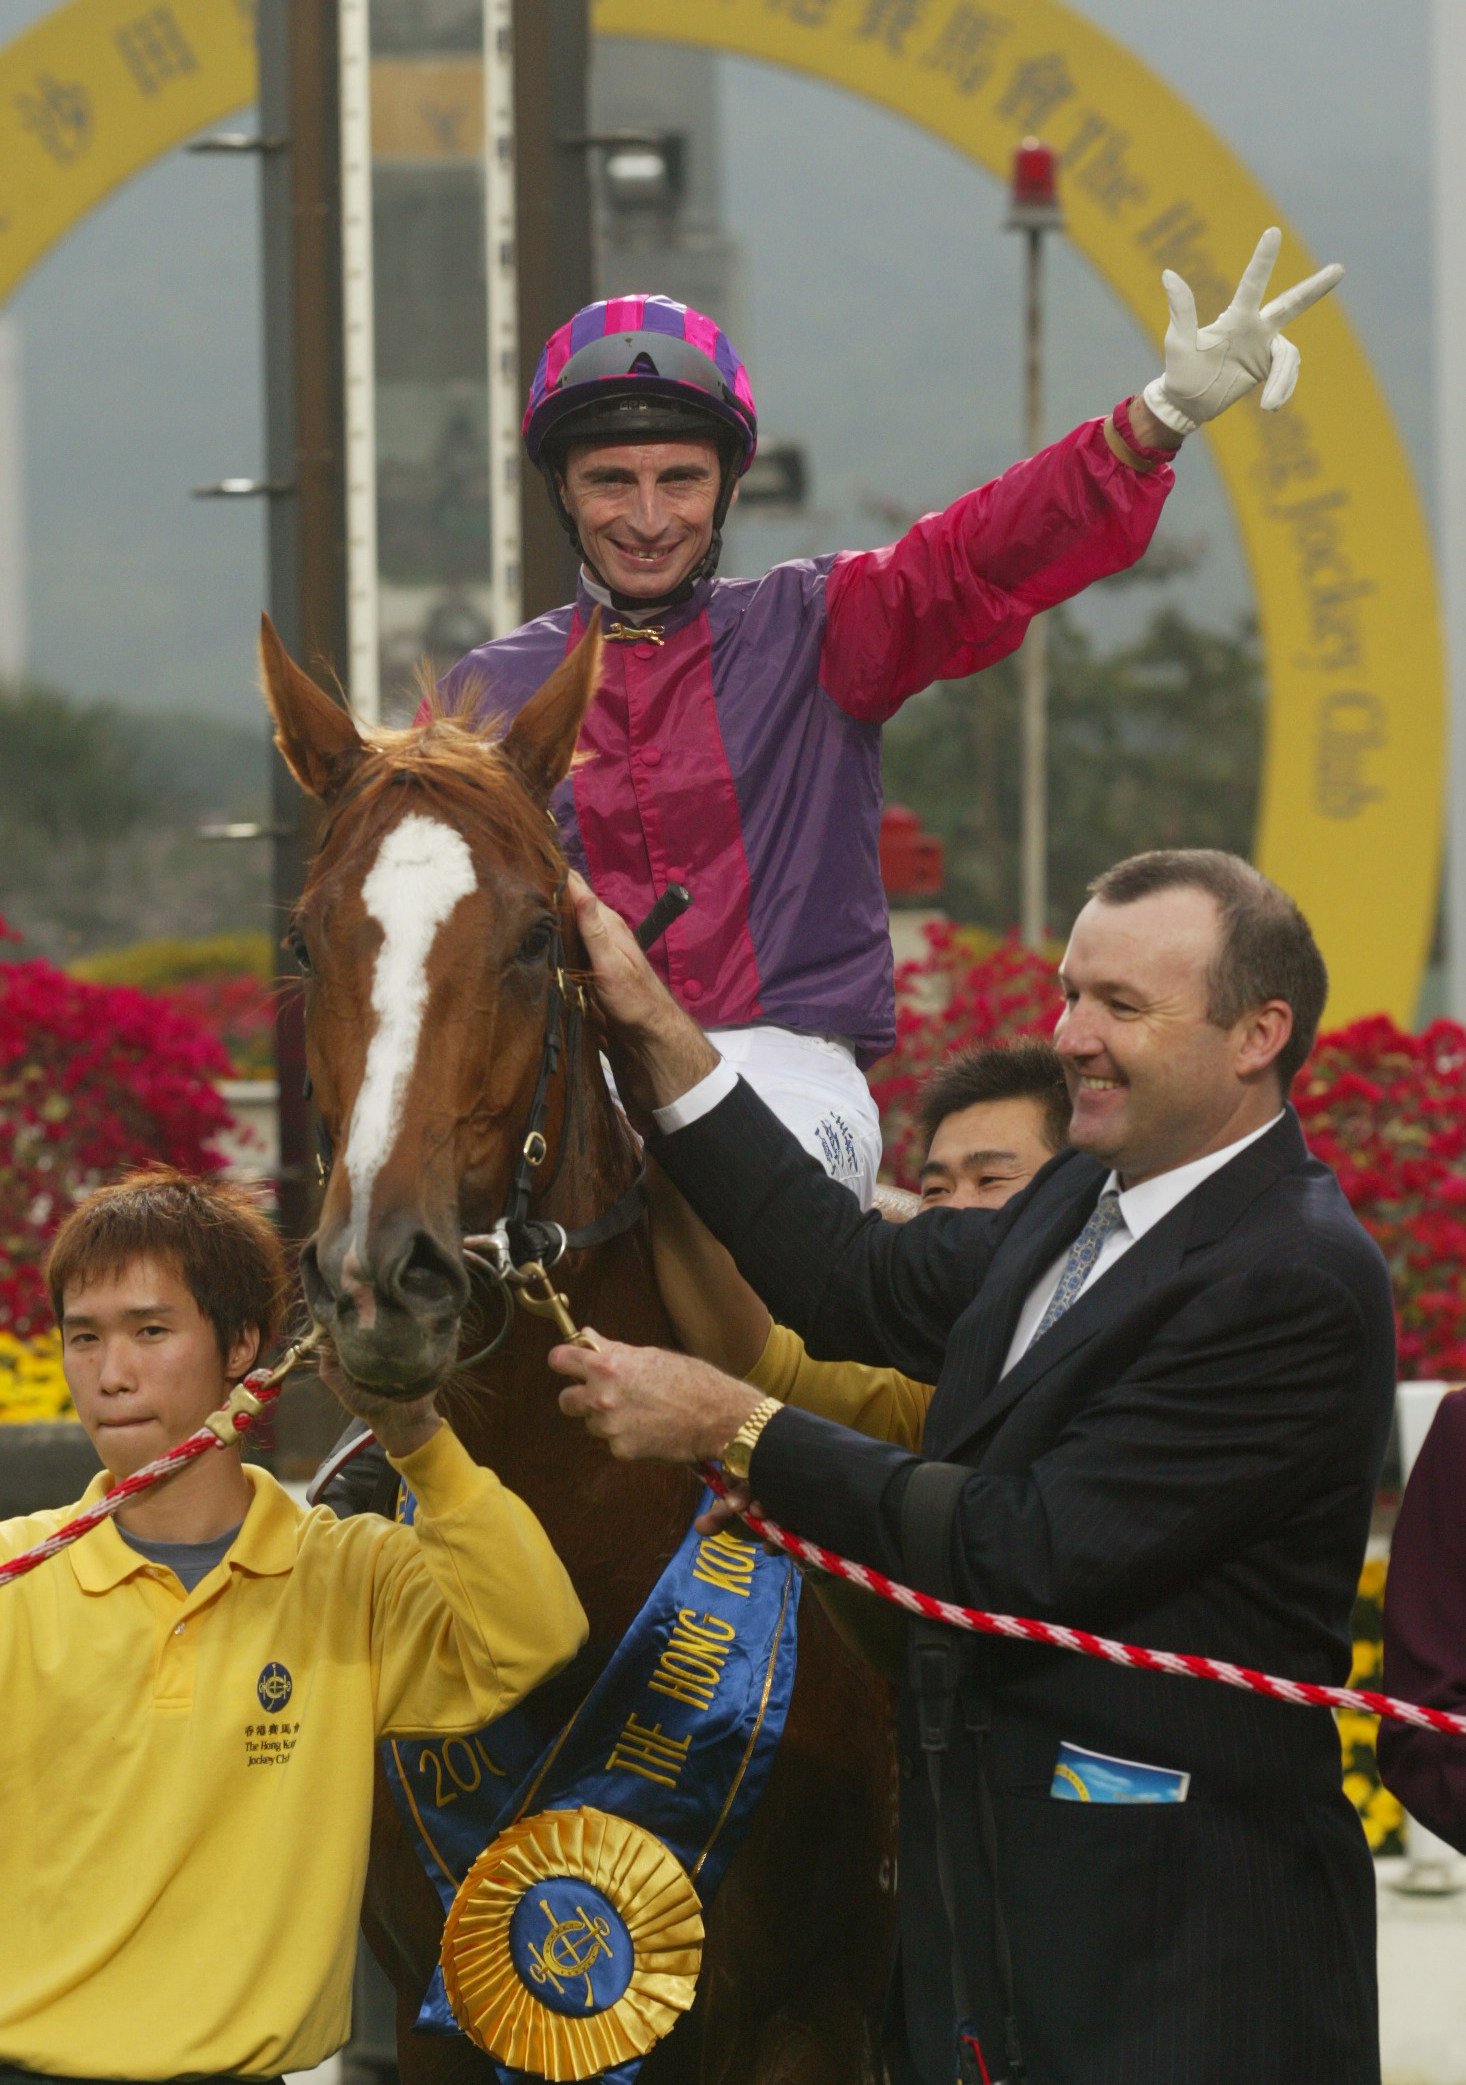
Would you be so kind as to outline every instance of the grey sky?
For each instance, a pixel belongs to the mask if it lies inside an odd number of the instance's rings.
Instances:
[[[12,301],[26,353],[32,669],[80,695],[251,713],[252,635],[264,591],[262,529],[258,510],[190,500],[189,486],[260,463],[260,372],[255,181],[250,165],[177,155],[134,182],[44,261]],[[912,127],[820,85],[740,61],[723,63],[726,221],[745,244],[746,351],[769,434],[806,442],[814,465],[817,514],[794,527],[743,523],[729,544],[732,569],[753,569],[784,553],[880,540],[885,532],[862,504],[874,495],[916,509],[937,505],[1006,464],[1019,448],[1018,243],[999,233],[999,185]],[[1131,44],[1209,118],[1277,196],[1320,259],[1342,258],[1350,271],[1342,294],[1389,393],[1428,494],[1430,458],[1428,13],[1425,0],[1266,0],[1157,8],[1147,0],[1086,0],[1085,13]],[[1153,355],[1124,311],[1070,251],[1055,254],[1050,396],[1052,431],[1099,411],[1152,373]],[[1188,454],[1166,526],[1210,543],[1205,568],[1181,589],[1196,611],[1221,618],[1245,605],[1248,592],[1215,476],[1201,453]],[[0,42],[45,10],[31,0],[0,0]]]

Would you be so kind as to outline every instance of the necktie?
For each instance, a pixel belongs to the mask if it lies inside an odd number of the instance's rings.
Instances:
[[[1106,1191],[1072,1245],[1057,1286],[1033,1336],[1035,1342],[1073,1305],[1094,1266],[1105,1241],[1124,1224],[1117,1190]]]

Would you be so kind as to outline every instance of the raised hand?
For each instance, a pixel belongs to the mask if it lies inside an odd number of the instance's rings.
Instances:
[[[1280,229],[1265,230],[1229,306],[1213,323],[1199,328],[1194,298],[1188,284],[1174,271],[1164,270],[1162,278],[1171,314],[1165,338],[1165,372],[1146,386],[1142,397],[1157,420],[1183,436],[1219,414],[1261,382],[1263,410],[1276,410],[1288,400],[1296,384],[1301,360],[1297,347],[1282,334],[1282,328],[1332,290],[1345,272],[1340,264],[1331,264],[1265,304],[1263,300],[1281,243]]]

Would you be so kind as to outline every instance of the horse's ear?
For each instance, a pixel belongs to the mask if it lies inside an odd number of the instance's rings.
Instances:
[[[593,612],[582,640],[518,714],[500,746],[503,753],[513,763],[534,796],[544,803],[569,771],[582,722],[599,684],[602,649],[599,608]]]
[[[322,690],[292,661],[267,613],[261,618],[260,651],[263,690],[276,727],[276,745],[305,792],[328,801],[340,792],[367,748],[348,710]]]

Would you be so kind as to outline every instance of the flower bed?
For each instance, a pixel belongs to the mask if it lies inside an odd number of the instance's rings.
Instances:
[[[0,1328],[27,1342],[51,1329],[41,1268],[47,1243],[66,1213],[91,1189],[128,1168],[158,1161],[201,1172],[217,1171],[220,1161],[209,1143],[231,1120],[216,1085],[231,1070],[224,1050],[196,1021],[163,1000],[133,988],[95,984],[72,977],[41,960],[0,964]]]
[[[1440,1020],[1416,1037],[1400,1030],[1387,1017],[1376,1016],[1322,1036],[1294,1094],[1311,1149],[1334,1168],[1353,1209],[1379,1244],[1389,1266],[1396,1303],[1401,1380],[1466,1376],[1466,1039],[1466,1028]]]
[[[228,1056],[233,1078],[252,1079],[272,1077],[274,1036],[274,953],[268,936],[262,931],[218,935],[197,940],[172,939],[140,942],[89,957],[71,966],[71,974],[90,983],[134,986],[162,998],[217,1040]]]

